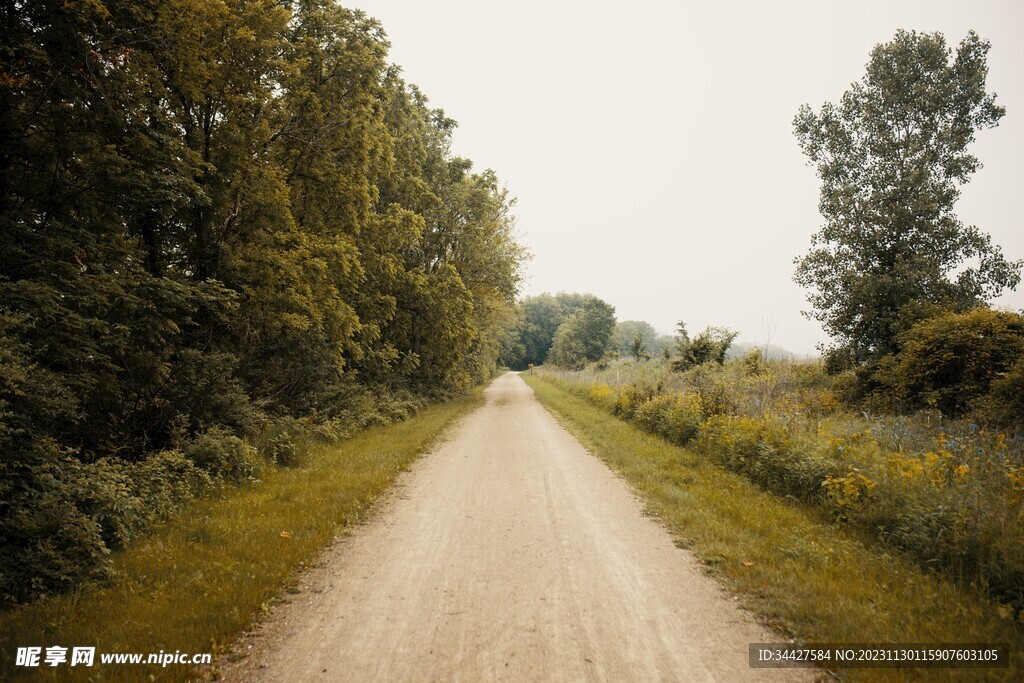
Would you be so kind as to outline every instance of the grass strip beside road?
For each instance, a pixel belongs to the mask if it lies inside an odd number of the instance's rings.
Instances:
[[[770,625],[805,642],[866,643],[1009,643],[1012,660],[1010,669],[833,669],[845,680],[1020,680],[1024,673],[1024,632],[979,591],[926,572],[895,553],[885,553],[828,522],[820,513],[799,503],[766,493],[744,478],[724,470],[685,450],[644,432],[545,378],[522,374],[538,398],[584,446],[622,476],[643,499],[650,513],[659,519],[680,546],[692,550],[718,579],[735,592],[742,605],[763,617]]]
[[[111,586],[51,598],[0,614],[0,679],[20,673],[57,679],[142,680],[153,674],[158,680],[187,680],[197,673],[188,666],[99,665],[99,653],[221,652],[296,580],[298,571],[314,559],[331,540],[359,521],[378,497],[415,458],[429,448],[456,419],[483,403],[480,391],[448,403],[431,406],[409,420],[366,430],[338,444],[309,451],[302,466],[290,469],[271,468],[259,486],[230,490],[218,498],[197,502],[185,512],[114,558],[117,578]],[[67,647],[82,646],[96,646],[95,666],[13,668],[16,647]]]

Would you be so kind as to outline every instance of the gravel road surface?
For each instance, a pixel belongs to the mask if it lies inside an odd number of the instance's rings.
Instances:
[[[327,551],[320,566],[303,577],[297,594],[275,609],[258,632],[236,645],[248,657],[221,665],[225,680],[302,681],[668,681],[809,680],[808,670],[748,669],[747,650],[749,642],[782,640],[742,610],[716,582],[704,574],[692,554],[675,546],[666,531],[643,513],[642,505],[624,482],[581,446],[535,399],[518,374],[507,373],[488,387],[486,405],[462,420],[443,443],[416,462],[369,521]]]

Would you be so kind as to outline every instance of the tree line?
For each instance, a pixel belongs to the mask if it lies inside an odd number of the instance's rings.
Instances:
[[[590,364],[605,363],[616,358],[631,358],[637,362],[653,358],[674,359],[673,366],[680,370],[713,361],[722,364],[737,333],[723,327],[709,327],[691,339],[683,322],[678,322],[676,335],[661,335],[646,321],[617,321],[614,306],[591,294],[561,292],[554,295],[548,293],[524,298],[517,307],[515,318],[504,343],[501,360],[508,367],[518,371],[546,363],[568,369],[579,370]]]
[[[449,148],[456,123],[388,63],[388,39],[376,20],[327,0],[98,0],[82,3],[43,0],[0,7],[0,224],[0,596],[17,601],[103,575],[107,553],[212,481],[253,471],[254,457],[286,462],[296,430],[313,426],[337,436],[372,421],[401,417],[423,401],[460,392],[491,375],[514,312],[525,252],[515,236],[511,197],[492,170],[479,172]]]

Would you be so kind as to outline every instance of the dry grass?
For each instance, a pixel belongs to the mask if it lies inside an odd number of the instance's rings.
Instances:
[[[539,398],[581,442],[628,481],[682,546],[692,549],[712,572],[738,593],[744,605],[763,616],[771,625],[807,642],[1008,642],[1014,654],[1011,669],[965,670],[930,669],[926,670],[859,669],[838,672],[843,680],[903,680],[907,679],[1020,680],[1024,673],[1024,632],[977,590],[958,586],[948,579],[923,571],[910,559],[877,550],[856,535],[833,526],[822,514],[808,506],[767,493],[745,479],[608,414],[605,410],[537,376],[524,376]]]
[[[18,673],[64,679],[139,680],[153,674],[160,680],[186,680],[195,673],[186,666],[100,666],[99,652],[220,652],[285,590],[294,584],[296,574],[335,537],[360,520],[389,484],[457,418],[482,402],[480,392],[449,403],[431,407],[408,421],[369,429],[338,445],[308,452],[301,467],[272,470],[258,487],[232,490],[218,499],[198,502],[182,515],[114,558],[117,577],[112,585],[48,599],[0,615],[0,678],[9,678]],[[96,646],[97,663],[94,667],[13,669],[17,646]]]

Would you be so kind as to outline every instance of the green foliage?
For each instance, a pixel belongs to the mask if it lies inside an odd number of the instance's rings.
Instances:
[[[662,341],[656,331],[649,323],[642,321],[620,321],[615,326],[613,342],[620,357],[631,357],[638,359],[645,357],[660,356],[663,348]],[[638,336],[640,340],[640,355],[635,354]]]
[[[642,334],[640,332],[635,333],[629,345],[629,353],[636,361],[647,360],[650,358],[645,340]]]
[[[673,363],[673,369],[677,371],[684,371],[697,366],[712,362],[722,366],[726,358],[729,348],[736,337],[738,333],[723,327],[712,326],[707,328],[691,340],[686,331],[685,325],[681,320],[678,324],[677,351],[678,357]]]
[[[764,352],[759,348],[753,348],[744,355],[742,359],[745,372],[749,375],[757,376],[767,374],[769,369]]]
[[[4,514],[0,520],[0,577],[4,602],[71,589],[83,581],[109,579],[108,559],[111,549],[122,548],[143,529],[176,513],[184,503],[210,488],[211,476],[177,451],[154,453],[141,462],[131,463],[109,457],[85,464],[72,452],[48,441],[21,455],[18,461],[0,461],[0,500],[4,501]]]
[[[614,307],[589,294],[578,309],[563,320],[556,331],[547,360],[554,365],[578,370],[589,363],[601,360],[609,350],[615,325]]]
[[[491,375],[512,322],[525,251],[515,240],[512,197],[493,171],[472,172],[472,163],[449,152],[454,123],[387,64],[387,38],[376,20],[327,0],[224,2],[184,0],[151,4],[43,0],[0,7],[5,49],[0,93],[0,463],[8,477],[0,496],[3,518],[20,520],[5,551],[15,565],[0,574],[0,593],[18,601],[102,574],[107,554],[153,518],[138,507],[170,513],[191,493],[196,476],[235,482],[257,478],[262,464],[243,441],[252,438],[273,461],[290,462],[307,432],[336,436],[413,413],[426,397],[450,396]],[[289,419],[299,427],[275,430],[268,426]],[[93,495],[83,482],[96,478]]]
[[[553,344],[555,335],[561,324],[571,315],[582,307],[589,295],[561,292],[555,295],[546,293],[532,297],[526,297],[517,307],[517,317],[510,330],[503,361],[510,368],[520,370],[528,368],[531,364],[536,366],[544,363]]]
[[[994,419],[999,423],[1007,425],[1019,432],[1024,432],[1024,357],[1022,357],[1006,372],[992,382],[990,392],[983,409],[983,413]]]
[[[675,443],[685,443],[703,459],[740,474],[769,492],[814,504],[838,524],[850,526],[874,537],[881,545],[901,549],[929,569],[942,569],[954,578],[971,581],[1020,613],[1024,602],[1024,440],[981,428],[968,420],[947,420],[931,412],[912,417],[875,418],[843,411],[835,398],[835,381],[820,364],[766,361],[760,372],[751,374],[747,360],[737,359],[720,366],[711,362],[678,374],[661,362],[639,367],[630,362],[602,371],[575,372],[544,370],[542,376],[555,376],[591,401]],[[992,351],[1016,334],[1016,315],[984,310],[950,318],[934,329],[985,331]],[[1007,406],[1019,397],[1020,365],[1013,366],[992,383],[1005,382]]]
[[[264,466],[253,447],[227,430],[219,427],[214,427],[199,435],[183,449],[184,455],[199,467],[209,473],[213,478],[238,481],[257,481]]]
[[[899,339],[899,353],[886,359],[875,376],[883,386],[909,409],[936,408],[949,417],[961,416],[970,410],[977,401],[988,393],[993,383],[1024,358],[1024,316],[1015,313],[980,308],[964,313],[950,313],[924,320],[903,333]]]
[[[698,435],[700,428],[706,417],[698,394],[692,393],[683,394],[662,394],[653,397],[649,400],[640,404],[634,409],[632,417],[645,430],[661,436],[678,445],[686,445]]]
[[[812,239],[811,251],[797,261],[795,280],[810,290],[811,315],[823,323],[825,330],[860,363],[897,351],[897,335],[923,316],[919,308],[965,311],[1019,283],[1021,262],[1007,261],[985,233],[962,224],[953,211],[960,189],[980,164],[968,151],[977,130],[996,126],[1005,111],[986,90],[988,44],[972,32],[960,44],[954,56],[941,35],[899,31],[891,42],[878,45],[872,52],[865,76],[845,93],[838,104],[825,103],[818,113],[805,104],[794,119],[796,137],[822,181],[820,209],[826,223]]]
[[[614,403],[614,413],[631,420],[636,414],[640,407],[647,403],[660,394],[661,388],[642,384],[628,384],[618,390]]]

